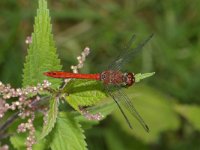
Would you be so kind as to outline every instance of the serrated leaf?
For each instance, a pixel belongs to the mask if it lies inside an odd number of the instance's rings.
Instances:
[[[192,124],[195,129],[200,130],[200,116],[199,118],[200,110],[200,106],[196,105],[176,105],[175,108],[176,111],[182,116],[186,119],[188,120],[188,122]]]
[[[59,60],[57,55],[56,52],[55,44],[53,38],[53,36],[51,32],[52,30],[50,22],[49,11],[47,8],[47,4],[46,0],[39,0],[39,8],[37,11],[37,15],[35,18],[34,32],[32,34],[32,42],[29,46],[28,51],[28,55],[26,56],[26,60],[24,65],[23,76],[23,85],[24,87],[28,85],[36,85],[36,84],[41,82],[45,79],[47,79],[47,77],[43,75],[44,72],[52,70],[61,70],[60,60]],[[59,79],[49,78],[48,79],[54,88],[59,86],[61,82]]]
[[[66,97],[67,102],[76,110],[80,110],[78,109],[79,107],[77,106],[89,106],[93,105],[97,103],[101,100],[106,96],[104,92],[102,91],[103,87],[102,83],[101,83],[97,81],[87,80],[83,80],[79,79],[77,80],[73,80],[66,86],[65,91],[70,94]]]
[[[56,124],[55,128],[54,128],[52,136],[53,136],[52,139],[50,146],[52,150],[85,150],[87,145],[85,141],[85,137],[82,130],[80,125],[73,117],[66,113],[62,113],[58,118]]]
[[[143,73],[145,74],[140,73],[136,74],[135,77],[135,81],[136,83],[139,82],[144,79],[152,76],[156,73],[154,72],[150,73]]]
[[[54,126],[55,125],[58,112],[58,101],[54,96],[50,101],[50,105],[47,118],[47,122],[46,123],[43,127],[42,133],[41,134],[39,138],[39,140],[42,139],[50,133]]]

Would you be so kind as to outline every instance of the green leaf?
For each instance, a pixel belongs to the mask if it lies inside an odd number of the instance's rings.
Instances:
[[[145,73],[143,74],[139,73],[135,75],[135,80],[136,84],[138,82],[141,82],[139,81],[152,76],[156,73],[155,72],[151,72],[153,73]]]
[[[192,124],[195,129],[200,130],[200,118],[198,114],[200,114],[200,107],[196,105],[176,105],[175,108],[176,111],[182,116],[186,119],[188,120],[188,122]]]
[[[106,144],[109,150],[133,150],[131,149],[140,150],[147,150],[149,149],[147,144],[144,143],[138,139],[132,137],[128,134],[124,133],[123,131],[116,122],[114,122],[108,127],[106,129],[104,133],[105,139]],[[116,144],[113,144],[114,143]]]
[[[42,139],[50,133],[53,128],[55,124],[58,112],[58,98],[57,100],[54,96],[50,101],[50,107],[48,113],[47,119],[47,123],[43,126],[43,129],[41,134],[39,138],[39,140]]]
[[[85,150],[87,145],[85,141],[85,137],[82,130],[80,125],[73,117],[66,113],[61,113],[63,114],[59,114],[59,116],[57,120],[55,128],[54,128],[52,136],[53,136],[52,139],[50,146],[52,150]]]
[[[55,44],[53,38],[53,36],[51,32],[52,28],[50,22],[49,11],[47,8],[47,4],[46,0],[39,0],[39,8],[37,11],[37,15],[35,19],[34,31],[32,34],[32,42],[29,46],[28,51],[28,55],[26,56],[26,60],[24,65],[23,76],[23,85],[24,87],[28,85],[35,85],[40,82],[41,82],[45,79],[47,79],[47,77],[43,75],[44,72],[52,70],[61,70],[60,60],[59,60],[57,55],[56,52]],[[61,81],[62,80],[52,78],[48,78],[48,79],[52,84],[54,88],[58,87],[60,85]]]
[[[137,110],[149,127],[150,129],[150,133],[146,132],[135,118],[127,112],[127,115],[131,122],[133,126],[133,130],[130,129],[127,124],[125,120],[121,114],[120,111],[116,111],[114,114],[115,119],[120,123],[123,130],[127,132],[129,134],[135,136],[145,142],[149,143],[156,142],[159,138],[161,132],[169,130],[177,130],[180,124],[179,118],[177,114],[174,110],[174,103],[167,97],[164,94],[160,93],[154,89],[146,86],[139,86],[137,85],[128,89],[127,92],[126,92]]]
[[[25,143],[26,141],[26,139],[28,135],[27,133],[19,133],[17,134],[16,134],[10,137],[10,141],[15,149],[20,150],[26,150],[27,148]],[[47,148],[47,143],[46,139],[42,139],[44,140],[39,141],[35,144],[33,146],[33,150],[39,150],[37,149],[42,150],[46,148]],[[37,130],[36,131],[36,137],[38,136],[40,132]]]
[[[79,107],[77,106],[90,106],[95,104],[102,100],[103,97],[104,99],[106,95],[105,94],[102,90],[103,88],[103,86],[101,82],[89,80],[83,80],[79,79],[77,80],[73,80],[66,86],[65,91],[70,94],[66,97],[66,101],[76,110],[79,110]]]
[[[26,135],[24,134],[16,134],[15,136],[11,136],[10,139],[10,141],[15,149],[23,149],[21,150],[26,149],[25,144]]]

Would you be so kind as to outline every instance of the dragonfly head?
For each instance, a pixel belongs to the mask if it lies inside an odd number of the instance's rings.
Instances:
[[[133,84],[135,81],[134,73],[128,72],[130,73],[124,73],[124,80],[125,86],[129,87],[129,86],[133,85]]]

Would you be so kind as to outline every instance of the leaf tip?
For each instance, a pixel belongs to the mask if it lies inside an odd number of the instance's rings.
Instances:
[[[152,72],[150,73],[143,73],[145,74],[140,73],[136,74],[135,76],[135,80],[136,84],[138,82],[141,82],[139,81],[152,76],[156,73],[154,72]]]

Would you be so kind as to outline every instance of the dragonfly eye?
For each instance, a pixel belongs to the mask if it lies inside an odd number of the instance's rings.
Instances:
[[[135,78],[133,73],[125,73],[125,80],[126,86],[130,86],[133,85],[134,81],[135,83]]]

